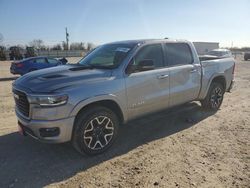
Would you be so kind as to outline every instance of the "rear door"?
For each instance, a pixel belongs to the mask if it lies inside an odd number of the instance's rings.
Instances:
[[[195,100],[198,96],[201,84],[201,79],[200,64],[195,64],[192,52],[190,46],[186,43],[178,43],[167,43],[164,45],[168,64],[170,73],[170,101],[169,105],[172,106]]]
[[[126,87],[127,95],[127,102],[128,110],[130,118],[131,118],[151,112],[159,110],[168,107],[169,101],[169,72],[168,68],[164,67],[164,56],[162,46],[162,44],[151,44],[141,48],[133,59],[130,63],[128,67],[131,66],[137,66],[140,61],[147,60],[152,60],[154,63],[154,69],[145,71],[139,71],[135,68],[134,72],[130,73],[125,78]]]

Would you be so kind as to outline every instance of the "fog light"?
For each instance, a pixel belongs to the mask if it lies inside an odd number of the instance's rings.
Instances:
[[[59,128],[57,127],[53,127],[55,128],[40,128],[39,130],[41,138],[42,137],[51,137],[58,136],[60,132]]]

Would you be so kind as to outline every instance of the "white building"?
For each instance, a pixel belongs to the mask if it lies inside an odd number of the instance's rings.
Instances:
[[[219,47],[219,42],[193,42],[194,45],[197,51],[198,55],[203,55],[210,51],[214,49],[218,49]]]

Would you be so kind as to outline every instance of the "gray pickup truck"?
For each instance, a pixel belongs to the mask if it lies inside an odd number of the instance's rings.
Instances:
[[[235,61],[231,58],[217,59],[201,61],[200,60],[192,43],[185,41],[163,39],[165,40],[137,40],[117,42],[102,45],[98,47],[77,63],[31,72],[17,79],[13,84],[13,93],[16,106],[16,112],[20,132],[41,141],[49,143],[59,143],[71,141],[78,152],[92,155],[101,153],[111,146],[118,134],[119,125],[135,118],[154,112],[192,101],[200,101],[202,106],[210,110],[218,110],[222,103],[224,93],[230,90],[233,84]]]

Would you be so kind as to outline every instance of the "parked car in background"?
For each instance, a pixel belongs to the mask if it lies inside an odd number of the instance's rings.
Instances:
[[[233,58],[227,58],[205,61],[200,61],[192,43],[186,41],[168,40],[132,40],[105,44],[98,47],[86,56],[77,64],[70,64],[49,69],[32,72],[17,79],[13,84],[13,94],[16,105],[16,112],[20,132],[24,135],[29,135],[34,138],[47,143],[60,143],[70,141],[78,152],[92,155],[102,153],[110,147],[118,135],[119,126],[128,121],[144,115],[192,101],[200,101],[204,108],[215,111],[219,109],[222,103],[224,94],[232,88],[233,83],[235,62]]]
[[[30,57],[32,58],[27,58],[20,61],[16,61],[12,62],[10,69],[10,72],[13,74],[18,74],[23,75],[29,72],[31,72],[37,70],[51,67],[55,67],[56,66],[65,64],[65,63],[53,58],[41,57]]]
[[[244,59],[246,62],[249,58],[250,60],[250,52],[245,52],[244,55]]]

